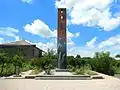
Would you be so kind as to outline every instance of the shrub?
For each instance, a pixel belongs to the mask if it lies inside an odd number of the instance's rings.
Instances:
[[[96,75],[98,74],[90,70],[85,70],[85,73],[89,75]]]
[[[80,69],[76,69],[75,72],[76,75],[84,75],[84,71],[81,67]]]
[[[42,71],[40,69],[36,68],[34,68],[31,73],[31,75],[35,75],[40,73]]]
[[[51,75],[51,73],[52,75],[51,70],[53,67],[50,63],[48,66],[46,64],[44,71],[45,69],[45,73],[48,75]]]
[[[112,63],[114,59],[111,57],[110,58],[110,53],[108,52],[104,53],[106,52],[96,52],[94,57],[93,60],[92,59],[90,63],[92,70],[94,70],[98,72],[110,75],[114,75],[115,69],[113,68]]]

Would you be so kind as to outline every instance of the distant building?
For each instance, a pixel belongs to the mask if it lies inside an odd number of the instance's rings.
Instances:
[[[14,56],[18,51],[19,53],[19,49],[20,50],[23,52],[24,56],[25,59],[29,59],[42,57],[42,52],[44,52],[40,49],[35,46],[37,45],[32,45],[24,40],[19,41],[13,42],[2,44],[0,44],[0,49],[4,49],[12,55]]]

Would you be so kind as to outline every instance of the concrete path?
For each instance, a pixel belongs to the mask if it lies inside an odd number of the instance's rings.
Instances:
[[[120,90],[120,80],[104,80],[106,79],[100,80],[58,80],[60,81],[56,80],[36,80],[32,79],[30,80],[31,79],[27,80],[23,79],[17,80],[19,79],[14,80],[16,79],[10,80],[12,79],[8,80],[2,80],[4,79],[0,80],[0,90]]]
[[[99,73],[101,75],[106,79],[89,80],[42,80],[26,79],[0,79],[0,90],[120,90],[120,79],[118,79],[114,77],[106,75]],[[27,74],[32,71],[27,71],[29,72],[25,74]]]
[[[98,75],[103,77],[104,78],[106,79],[104,80],[120,80],[120,79],[119,79],[115,77],[104,74],[93,71],[91,71],[97,73]]]

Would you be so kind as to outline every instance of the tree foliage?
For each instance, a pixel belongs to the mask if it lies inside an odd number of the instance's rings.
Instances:
[[[115,71],[112,65],[112,61],[114,60],[111,56],[110,58],[110,53],[108,52],[96,52],[94,58],[92,59],[90,64],[92,68],[92,70],[94,70],[98,72],[99,72],[110,75],[114,75]]]
[[[27,61],[23,59],[24,55],[24,54],[21,49],[17,49],[16,54],[14,55],[10,55],[12,54],[8,52],[4,49],[1,49],[0,52],[0,75],[10,75],[15,73],[15,66],[20,66],[21,68],[21,70],[25,71],[31,69],[37,68],[37,70],[44,70],[49,74],[51,69],[56,68],[57,68],[57,59],[55,51],[51,49],[52,50],[48,49],[48,52],[44,54],[44,56],[40,58],[28,60]],[[71,56],[67,56],[67,68],[74,72],[80,73],[82,72],[81,70],[82,68],[84,72],[84,68],[88,67],[88,68],[93,70],[99,72],[110,75],[114,75],[114,73],[116,73],[116,68],[119,68],[120,68],[120,62],[119,60],[115,60],[115,59],[111,57],[109,52],[96,52],[93,58],[89,57],[82,57],[79,55],[75,56],[77,57]],[[117,58],[119,55],[118,53],[118,55]],[[14,57],[11,57],[12,56]],[[120,69],[117,69],[118,70]]]

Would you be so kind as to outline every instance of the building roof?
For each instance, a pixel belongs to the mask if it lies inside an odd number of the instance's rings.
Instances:
[[[35,48],[36,48],[42,51],[43,53],[44,51],[43,50],[37,47],[36,46],[35,44],[31,44],[28,42],[24,40],[20,40],[20,41],[11,42],[2,44],[0,44],[0,46],[7,46],[5,45],[10,46],[8,45],[13,46],[17,46],[15,45],[22,46],[20,45],[26,46],[24,45],[28,46],[26,45],[30,46],[28,45],[35,46]]]
[[[31,45],[31,44],[24,40],[19,40],[21,41],[12,42],[1,44],[2,45]]]

